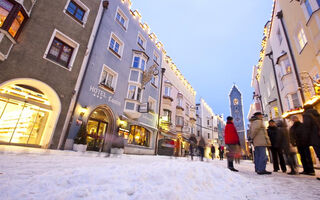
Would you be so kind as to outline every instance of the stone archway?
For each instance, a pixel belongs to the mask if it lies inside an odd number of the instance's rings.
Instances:
[[[47,84],[35,79],[27,78],[16,78],[18,79],[13,79],[0,84],[0,125],[1,129],[0,142],[7,144],[30,145],[44,148],[48,148],[52,139],[61,110],[61,102],[56,92],[49,86]]]
[[[88,145],[87,150],[99,151],[102,147],[101,145],[105,144],[104,145],[103,147],[104,151],[107,147],[106,148],[107,142],[113,137],[111,137],[114,133],[116,129],[116,119],[114,114],[110,107],[106,105],[101,105],[93,109],[93,110],[89,115],[87,121],[87,133],[88,131],[87,141]]]

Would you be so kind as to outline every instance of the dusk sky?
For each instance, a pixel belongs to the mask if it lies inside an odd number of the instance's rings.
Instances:
[[[263,29],[266,22],[270,19],[273,0],[246,0],[242,1],[234,0],[222,0],[224,1],[213,0],[132,0],[132,9],[136,9],[142,14],[142,22],[147,22],[151,29],[158,37],[163,44],[168,54],[197,92],[197,103],[202,96],[213,109],[216,114],[223,114],[226,118],[230,113],[228,95],[233,84],[236,83],[243,95],[245,118],[246,118],[252,99],[253,90],[250,86],[252,70],[253,65],[257,64],[263,36]]]

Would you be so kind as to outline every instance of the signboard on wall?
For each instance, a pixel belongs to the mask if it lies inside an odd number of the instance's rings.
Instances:
[[[149,111],[149,103],[141,103],[139,107],[139,112],[142,113],[148,113]]]

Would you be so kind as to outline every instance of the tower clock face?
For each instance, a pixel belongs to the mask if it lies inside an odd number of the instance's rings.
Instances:
[[[236,97],[233,101],[234,105],[238,105],[239,103],[239,101]]]

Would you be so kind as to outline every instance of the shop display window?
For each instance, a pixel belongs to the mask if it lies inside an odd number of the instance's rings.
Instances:
[[[149,147],[150,145],[150,132],[144,128],[143,127],[134,125],[135,126],[131,126],[129,135],[128,136],[128,144],[132,144],[142,146]]]

